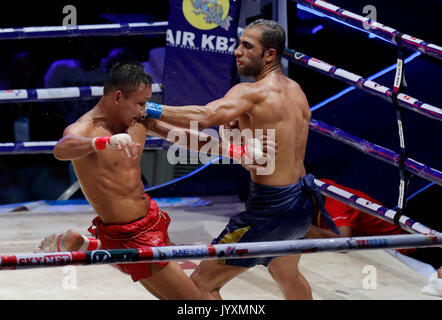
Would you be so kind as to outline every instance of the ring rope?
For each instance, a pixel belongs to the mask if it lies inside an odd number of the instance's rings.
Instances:
[[[326,183],[315,178],[315,184],[320,188],[323,195],[330,197],[342,203],[388,222],[394,224],[397,219],[398,225],[403,229],[411,233],[430,234],[437,234],[439,232],[413,220],[407,216],[403,215],[392,209],[389,209],[366,199],[332,185]]]
[[[28,253],[5,256],[0,256],[0,270],[78,265],[129,263],[171,261],[195,259],[201,260],[208,259],[222,259],[264,257],[280,256],[290,254],[300,254],[322,252],[331,252],[365,250],[431,247],[440,247],[442,243],[442,234],[430,235],[414,234],[409,235],[380,236],[345,238],[294,240],[263,242],[235,243],[211,245],[193,245],[158,247],[146,247],[135,249],[120,249],[66,252],[44,253]]]
[[[0,40],[23,39],[53,38],[68,37],[95,36],[144,35],[165,35],[168,27],[168,21],[162,21],[164,22],[145,23],[141,22],[137,23],[102,24],[88,25],[58,26],[44,26],[34,27],[12,28],[0,28]]]
[[[21,102],[50,101],[56,101],[74,99],[90,99],[102,96],[103,87],[97,86],[86,86],[84,87],[72,87],[58,88],[36,89],[22,89],[0,90],[0,103]],[[370,93],[378,95],[391,102],[393,90],[380,85],[375,82],[368,80],[344,70],[330,65],[317,59],[309,57],[299,52],[289,49],[285,49],[285,58],[298,64],[309,67],[316,70],[343,81],[355,87]],[[420,113],[436,120],[442,121],[442,109],[433,106],[401,93],[397,96],[399,105],[406,108]],[[152,84],[153,93],[162,93],[161,84]]]
[[[34,102],[38,101],[42,102],[47,101],[57,101],[77,99],[82,100],[96,98],[103,96],[103,86],[83,86],[81,87],[73,87],[51,88],[29,89],[0,90],[0,103],[21,102]],[[152,93],[162,93],[161,85],[162,84],[154,83],[152,85]]]
[[[295,63],[309,68],[331,77],[332,78],[340,80],[356,88],[380,97],[392,103],[392,98],[393,90],[377,83],[371,80],[366,79],[361,76],[337,67],[315,58],[306,55],[295,50],[286,48],[284,51],[284,58]],[[418,100],[402,93],[398,93],[397,98],[399,105],[412,111],[417,112],[430,118],[437,120],[442,121],[442,109],[436,107]]]
[[[13,38],[20,39],[34,37],[56,37],[87,35],[101,35],[105,34],[124,35],[137,34],[137,32],[166,32],[168,24],[167,20],[166,22],[146,23],[135,23],[92,25],[68,26],[32,27],[18,28],[8,28],[0,29],[0,41],[4,37],[8,39]],[[371,93],[378,94],[392,102],[392,90],[369,80],[364,79],[360,76],[351,73],[342,69],[337,68],[317,59],[309,57],[303,54],[290,49],[286,48],[284,53],[284,57],[296,63],[300,63],[299,59],[304,58],[304,65],[314,68],[317,63],[316,69],[350,83],[352,85]],[[365,18],[327,3],[321,0],[316,1],[310,0],[294,0],[300,3],[323,9],[327,15],[332,11],[339,17],[346,17],[353,21],[359,21],[356,27],[369,25],[377,27],[373,30],[381,30],[380,25],[376,22],[371,23]],[[413,98],[402,94],[398,94],[398,101],[402,106],[442,121],[442,110]],[[392,40],[398,41],[400,45],[406,46],[403,40],[410,37],[388,27],[391,32]],[[415,50],[427,54],[427,50]]]
[[[394,166],[399,166],[400,155],[393,151],[382,147],[352,135],[344,131],[318,120],[311,119],[309,125],[312,130],[326,136],[349,145],[362,152],[381,160]],[[49,141],[45,142],[0,143],[0,155],[4,154],[51,153],[56,142],[54,141]],[[442,172],[428,166],[410,158],[406,158],[404,164],[407,170],[417,176],[442,186]],[[155,149],[166,148],[170,146],[170,142],[164,140],[156,137],[148,137],[146,140],[146,147],[150,149],[155,148]]]
[[[93,25],[69,27],[35,27],[12,29],[0,29],[0,40],[5,34],[7,39],[16,38],[55,37],[90,35],[113,35],[159,33],[165,33],[168,22],[151,24],[139,23],[100,25]],[[24,101],[34,101],[63,100],[73,98],[87,98],[102,95],[102,87],[75,87],[71,88],[61,88],[18,90],[6,90],[0,91],[0,103],[5,100]],[[26,143],[20,144],[2,144],[4,147],[9,148],[10,153],[13,148],[12,152],[23,151],[27,148],[39,148],[44,147],[41,143],[38,145]],[[343,73],[346,75],[355,75],[332,66],[327,70],[323,65],[329,65],[317,59],[307,57],[307,66],[310,59],[314,62],[322,64],[320,70],[329,72],[333,69],[334,73]],[[442,114],[435,107],[422,103],[416,103],[422,109],[435,111],[439,114]],[[387,88],[392,99],[393,103],[398,101],[398,93],[395,86],[393,91]],[[398,32],[395,32],[394,39],[396,44],[401,45],[402,35],[398,38]],[[53,149],[54,142],[47,142],[46,151]],[[360,77],[355,83],[362,82],[362,87],[368,81]],[[336,7],[340,14],[345,15],[346,11]],[[323,1],[313,1],[312,6],[316,3],[328,4]],[[375,82],[371,89],[375,89],[378,85]],[[300,56],[295,52],[291,57]],[[132,27],[138,31],[131,31]],[[286,52],[294,50],[286,49]],[[361,17],[366,24],[365,18]],[[161,92],[161,88],[160,90],[155,92]],[[401,209],[401,205],[397,206]]]
[[[412,220],[405,216],[398,216],[397,212],[372,203],[365,199],[338,188],[329,185],[319,180],[315,180],[315,184],[319,186],[323,194],[372,215],[392,223],[396,220],[403,229],[409,232],[415,232],[429,234],[435,233],[436,231]],[[329,130],[327,135],[335,139],[337,135],[345,137],[344,143],[352,145],[358,145],[357,149],[374,156],[387,162],[394,165],[398,160],[398,155],[394,155],[394,152],[371,144],[367,142],[361,144],[361,139],[353,144],[349,144],[350,139],[348,134],[344,134],[337,129],[329,126],[326,128],[324,124],[312,119],[310,126],[314,131],[324,134],[324,129]],[[57,141],[51,142],[33,142],[0,144],[0,154],[51,153]],[[171,143],[157,137],[148,137],[146,140],[145,150],[158,149],[166,149]],[[162,186],[153,187],[145,190],[148,191],[162,187]],[[426,178],[427,177],[416,172],[416,175]],[[442,173],[439,173],[441,177],[440,183],[442,183]],[[216,162],[213,159],[209,164]],[[414,160],[408,159],[409,163]],[[383,154],[384,158],[378,156]],[[357,138],[351,137],[353,140]],[[164,185],[171,184],[171,182]],[[172,181],[177,182],[178,180]]]
[[[0,143],[0,155],[13,154],[15,155],[20,154],[51,154],[55,145],[56,145],[57,141],[44,141],[40,142],[29,142],[7,143]],[[158,137],[152,137],[150,136],[146,138],[145,150],[151,150],[166,149],[170,146],[170,142]]]
[[[311,119],[309,125],[312,130],[316,132],[353,147],[362,152],[397,167],[399,166],[400,156],[398,153],[367,141],[352,135],[342,130],[315,119]],[[405,169],[411,173],[424,179],[434,182],[439,185],[442,185],[442,172],[428,166],[410,158],[406,158],[404,162]]]
[[[51,26],[35,27],[13,28],[4,28],[0,29],[0,39],[11,39],[69,37],[82,36],[123,35],[154,34],[165,34],[168,27],[168,21],[163,22],[145,23],[129,23],[113,24],[91,25],[65,26]],[[390,27],[385,26],[380,23],[338,7],[321,0],[295,0],[298,4],[309,6],[314,9],[323,13],[328,16],[333,17],[350,24],[355,27],[372,33],[388,41],[437,58],[442,60],[442,47],[436,45],[406,34],[404,34],[398,41],[396,36],[400,32]]]
[[[299,52],[286,48],[284,52],[284,57],[293,62],[313,68],[332,77],[345,81],[351,85],[373,94],[379,95],[392,103],[392,90],[383,86],[347,71],[328,64],[315,58],[309,57]],[[34,32],[43,36],[48,33],[55,32],[55,34],[61,34],[71,32],[75,34],[74,30],[92,31],[105,30],[115,32],[138,27],[144,27],[151,26],[167,28],[168,22],[159,22],[154,24],[138,23],[99,25],[93,25],[69,27],[65,26],[45,27],[36,27],[13,29],[14,28],[0,29],[0,37],[3,31],[11,35],[18,30],[26,29],[26,33],[30,35]],[[42,99],[67,99],[71,95],[63,96],[60,92],[56,92],[61,88],[52,88],[49,89],[13,90],[6,90],[0,91],[0,104],[3,100],[26,101],[45,101]],[[416,99],[400,93],[397,98],[400,105],[406,108],[423,114],[438,120],[442,122],[442,110],[426,103],[421,102]],[[90,97],[89,89],[83,89],[84,93],[77,87],[73,93],[72,98],[81,97]],[[41,100],[38,97],[39,92],[42,95]],[[94,93],[94,97],[100,94]],[[128,26],[125,29],[121,26]],[[40,90],[49,90],[49,91],[38,91]],[[37,91],[36,94],[33,90]]]
[[[392,43],[411,49],[442,60],[442,47],[403,33],[400,39],[396,37],[399,31],[372,20],[326,2],[322,0],[293,0],[299,4],[304,5],[320,12],[326,15],[347,23],[355,27],[374,34]]]

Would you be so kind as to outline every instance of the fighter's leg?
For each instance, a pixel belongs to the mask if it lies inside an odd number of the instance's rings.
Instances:
[[[140,281],[139,279],[139,283],[152,294],[157,298],[160,300],[166,300],[166,297],[164,296],[157,290],[145,279],[141,279]]]
[[[274,258],[268,265],[268,269],[273,278],[276,282],[287,300],[312,300],[312,295],[311,288],[307,281],[299,270],[298,265],[301,255],[288,255]]]
[[[164,268],[154,264],[151,265],[152,276],[148,278],[139,280],[142,285],[159,299],[174,300],[198,300],[207,299],[185,273],[177,262],[169,262]]]
[[[245,267],[233,266],[222,264],[217,260],[203,260],[195,270],[191,276],[191,279],[201,291],[204,296],[204,299],[222,299],[220,292],[221,287],[234,278],[249,269]]]

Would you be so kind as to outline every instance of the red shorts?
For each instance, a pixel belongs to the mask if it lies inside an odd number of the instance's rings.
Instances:
[[[159,210],[155,201],[150,199],[149,211],[145,217],[126,224],[104,224],[98,216],[91,222],[96,228],[94,230],[92,225],[89,230],[93,235],[97,234],[98,239],[101,241],[102,249],[140,248],[145,247],[151,247],[166,246],[169,242],[169,238],[167,233],[167,229],[170,223],[170,219],[167,213]],[[150,267],[151,263],[133,263],[131,264],[114,264],[119,270],[130,275],[134,281],[150,277],[152,273]],[[166,266],[169,262],[153,262],[162,267]]]

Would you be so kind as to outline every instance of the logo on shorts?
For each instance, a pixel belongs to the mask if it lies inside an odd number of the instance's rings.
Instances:
[[[210,30],[219,26],[227,31],[229,30],[232,17],[228,15],[230,5],[229,4],[229,0],[183,0],[183,7],[182,7],[184,15],[187,21],[194,27],[201,30]]]

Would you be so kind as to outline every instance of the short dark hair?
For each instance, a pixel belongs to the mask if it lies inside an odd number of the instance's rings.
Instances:
[[[152,84],[152,76],[146,72],[144,67],[141,63],[137,62],[123,62],[121,63],[117,63],[112,67],[107,75],[107,79],[105,80],[103,92],[105,96],[110,92],[116,90],[121,90],[124,96],[128,96],[137,89],[141,84],[150,85]]]
[[[286,35],[284,30],[276,21],[270,20],[259,19],[254,21],[249,24],[246,28],[250,28],[255,27],[260,28],[262,32],[262,36],[260,42],[264,49],[267,50],[273,47],[276,51],[277,59],[280,62],[285,48]]]

